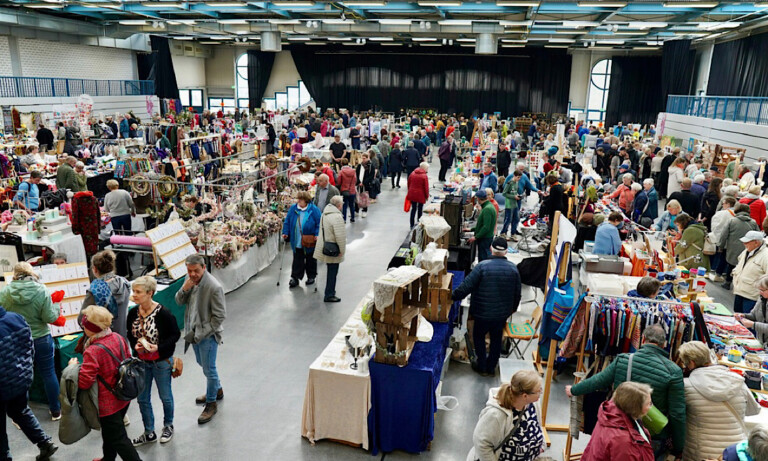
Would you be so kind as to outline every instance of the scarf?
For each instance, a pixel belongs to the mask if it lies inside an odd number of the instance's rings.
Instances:
[[[102,338],[112,333],[112,332],[111,328],[106,328],[100,332],[93,335],[89,337],[88,338],[85,343],[84,348],[85,349],[87,349],[91,343],[95,340]]]

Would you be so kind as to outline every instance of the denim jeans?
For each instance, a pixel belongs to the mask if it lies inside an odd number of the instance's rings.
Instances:
[[[746,298],[739,295],[735,295],[734,304],[733,308],[735,313],[744,313],[746,314],[751,312],[755,305],[757,301]]]
[[[47,441],[51,438],[44,432],[35,416],[27,404],[27,393],[22,391],[19,395],[8,400],[0,400],[0,454],[3,460],[12,458],[11,457],[6,429],[6,415],[17,424],[30,442],[37,444]]]
[[[206,402],[211,403],[216,402],[217,393],[221,386],[216,366],[216,360],[218,344],[213,334],[193,346],[194,351],[197,363],[202,367],[203,372],[207,379]]]
[[[171,375],[172,367],[168,360],[163,360],[152,363],[146,361],[144,365],[145,371],[145,387],[142,393],[138,396],[138,401],[144,426],[145,433],[149,433],[155,431],[155,423],[151,401],[152,380],[156,381],[159,396],[163,406],[163,427],[165,427],[173,425],[174,413],[174,403],[171,383],[172,379]]]
[[[350,213],[350,220],[353,221],[355,220],[355,210],[356,194],[351,194],[343,197],[343,205],[342,212],[344,221],[346,222],[347,216],[347,210],[349,207]]]
[[[127,215],[115,216],[111,218],[111,221],[114,231],[119,231],[123,230],[127,231],[131,231],[132,226],[131,215],[129,214]]]
[[[35,372],[39,374],[43,382],[47,399],[49,404],[49,408],[51,412],[58,412],[62,409],[59,400],[59,380],[56,374],[54,358],[54,343],[50,334],[34,340],[34,364]]]
[[[325,290],[324,295],[325,298],[329,298],[335,296],[336,292],[336,281],[338,273],[339,267],[339,263],[326,263],[327,270],[327,274]]]
[[[506,235],[508,228],[511,228],[510,234],[513,235],[517,234],[519,220],[519,209],[517,206],[514,208],[505,208],[505,214],[503,226],[501,231],[501,235]]]

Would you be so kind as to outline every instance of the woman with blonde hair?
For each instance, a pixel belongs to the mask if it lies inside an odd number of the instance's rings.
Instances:
[[[669,229],[675,230],[674,223],[676,217],[682,213],[682,205],[676,200],[672,199],[667,202],[666,206],[666,210],[657,221],[655,225],[655,229],[661,232],[665,232]]]
[[[727,367],[712,364],[709,347],[701,341],[691,341],[681,345],[678,352],[678,359],[683,368],[690,371],[689,377],[684,379],[686,408],[686,440],[683,455],[683,461],[697,461],[716,458],[729,446],[747,438],[746,429],[743,422],[745,417],[755,415],[760,412],[760,407],[753,398],[742,377],[729,371]]]
[[[54,354],[54,345],[49,326],[60,318],[60,309],[51,301],[51,295],[43,284],[39,282],[38,277],[29,263],[25,262],[19,262],[14,266],[13,278],[0,292],[0,306],[4,307],[8,312],[14,312],[21,315],[30,326],[34,345],[34,369],[42,379],[52,419],[55,421],[61,419],[61,406],[59,400],[59,381],[55,371]]]
[[[668,178],[667,193],[667,197],[670,197],[673,193],[678,192],[682,190],[681,184],[686,175],[684,171],[686,160],[679,158],[674,161],[672,165],[668,170],[669,180]]]
[[[500,459],[513,459],[517,461],[533,461],[544,451],[543,434],[536,403],[542,392],[541,377],[533,370],[522,370],[514,374],[509,383],[490,390],[486,407],[482,410],[473,434],[473,446],[467,457],[467,461],[496,461]]]
[[[650,385],[628,381],[620,384],[616,389],[612,399],[601,404],[598,415],[598,421],[594,429],[590,440],[582,456],[582,461],[654,461],[654,454],[652,446],[650,433],[642,426],[640,420],[650,409],[652,405],[651,397],[652,389]]]

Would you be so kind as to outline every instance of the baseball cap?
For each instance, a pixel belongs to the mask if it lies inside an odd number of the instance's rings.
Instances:
[[[480,199],[487,199],[487,194],[485,190],[483,189],[479,189],[475,194],[476,197]]]
[[[739,239],[742,243],[746,243],[757,240],[762,240],[765,238],[764,234],[760,231],[749,231],[740,239]]]
[[[506,240],[504,237],[498,236],[493,239],[491,248],[498,251],[505,251],[508,249],[508,245]]]
[[[628,164],[624,163],[626,164],[622,164],[621,163],[620,168],[625,169],[629,169],[629,164]]]

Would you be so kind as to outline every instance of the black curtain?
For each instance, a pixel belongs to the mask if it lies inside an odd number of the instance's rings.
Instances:
[[[141,53],[137,53],[138,80],[154,80],[154,77],[152,73],[154,63],[155,53]]]
[[[662,57],[658,56],[642,57],[634,56],[614,56],[612,60],[610,83],[606,108],[606,125],[610,126],[619,122],[648,124],[655,123],[659,112],[664,111],[665,103],[662,97],[661,73]]]
[[[696,52],[690,48],[691,40],[673,40],[664,42],[662,55],[661,82],[662,101],[665,108],[668,95],[686,95],[690,94],[691,83],[695,64],[695,56]]]
[[[330,46],[321,48],[303,45],[291,45],[292,56],[303,81],[318,106],[358,110],[377,109],[396,112],[404,108],[433,109],[448,113],[476,114],[499,112],[504,116],[514,116],[526,111],[563,114],[567,111],[570,82],[571,59],[566,50],[544,49],[500,49],[497,55],[475,55],[460,51],[403,49],[394,50],[378,45],[369,45],[350,51],[348,47]]]
[[[153,78],[155,83],[155,93],[159,98],[178,99],[180,98],[174,69],[168,41],[167,37],[163,37],[151,35],[150,40],[152,51],[154,58],[150,74]]]
[[[248,50],[247,74],[248,80],[249,108],[253,110],[261,107],[261,102],[269,80],[274,62],[275,56],[275,52],[265,52],[257,50]]]
[[[707,91],[707,95],[768,97],[768,43],[768,34],[761,34],[715,45],[713,53]]]

